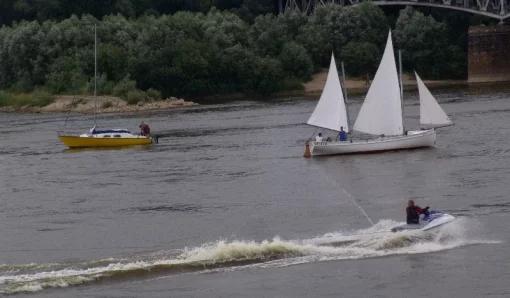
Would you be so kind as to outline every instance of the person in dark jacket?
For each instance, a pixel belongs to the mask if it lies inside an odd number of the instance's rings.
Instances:
[[[427,215],[429,207],[421,208],[415,204],[413,200],[408,200],[408,205],[406,209],[407,219],[407,224],[419,224],[419,218],[420,214],[424,214]]]
[[[147,125],[143,120],[139,126],[140,130],[140,134],[143,136],[150,136],[150,129],[149,125]]]

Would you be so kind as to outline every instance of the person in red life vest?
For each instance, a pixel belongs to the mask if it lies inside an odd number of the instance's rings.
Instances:
[[[420,214],[425,214],[425,216],[427,216],[429,207],[421,208],[415,204],[413,200],[408,200],[408,205],[406,209],[407,219],[407,224],[419,224],[419,218]]]
[[[140,130],[140,134],[143,136],[150,136],[150,129],[149,125],[147,125],[143,120],[139,126]]]

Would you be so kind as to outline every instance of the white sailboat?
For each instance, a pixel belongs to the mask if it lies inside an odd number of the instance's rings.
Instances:
[[[308,142],[305,157],[309,156],[358,153],[426,147],[434,146],[436,138],[435,127],[451,125],[451,121],[441,108],[428,89],[417,75],[420,96],[421,114],[420,119],[421,125],[429,127],[426,129],[405,131],[403,123],[403,112],[402,91],[397,70],[390,31],[387,41],[386,46],[381,62],[361,108],[352,130],[375,136],[369,139],[342,141],[333,140]],[[320,99],[307,124],[335,131],[340,131],[340,125],[349,132],[348,114],[337,71],[334,57],[332,57],[327,81]]]

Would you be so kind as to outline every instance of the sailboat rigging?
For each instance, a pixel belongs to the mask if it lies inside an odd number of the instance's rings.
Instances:
[[[94,128],[97,124],[97,24],[94,24]]]

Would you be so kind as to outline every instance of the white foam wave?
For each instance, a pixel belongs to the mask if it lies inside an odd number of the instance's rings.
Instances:
[[[389,232],[390,228],[400,223],[388,220],[382,220],[371,227],[357,231],[328,233],[311,239],[297,240],[284,240],[276,238],[259,242],[253,241],[219,241],[192,248],[185,248],[179,255],[158,253],[156,260],[153,253],[149,258],[141,256],[136,260],[122,259],[109,259],[81,264],[77,266],[72,264],[59,264],[64,268],[44,271],[45,266],[36,264],[16,265],[21,267],[27,266],[36,272],[0,275],[0,293],[14,293],[39,291],[46,288],[68,287],[111,277],[121,277],[125,274],[132,276],[162,272],[182,272],[210,270],[229,270],[245,266],[271,267],[292,265],[311,262],[378,257],[401,254],[414,254],[435,252],[473,244],[495,242],[472,238],[469,234],[469,220],[458,220],[433,232],[407,231],[396,233]]]

